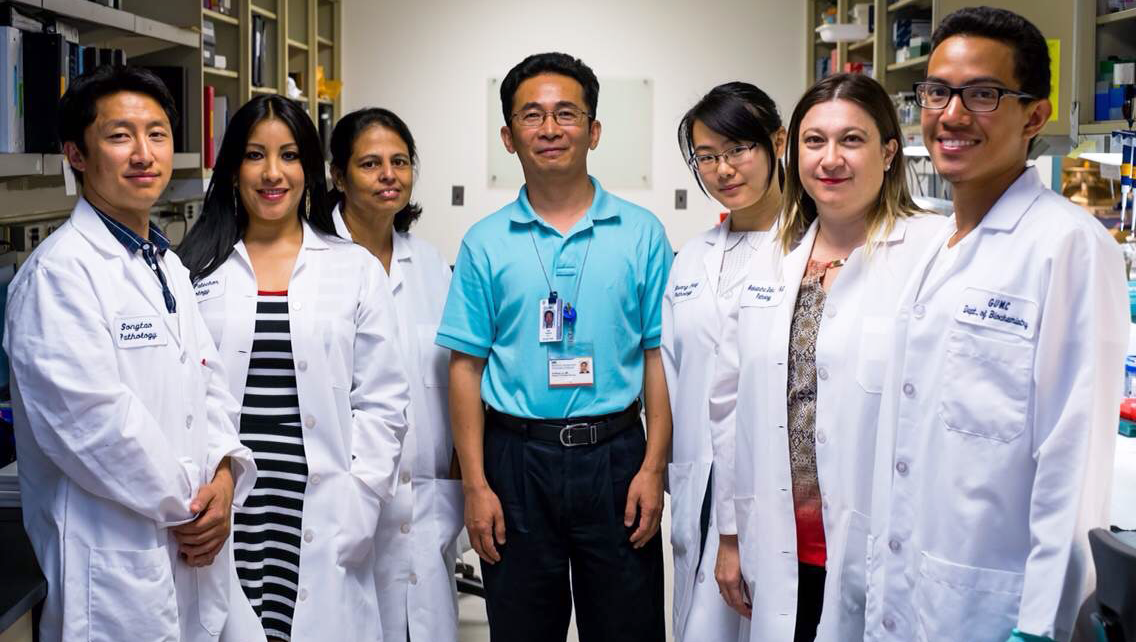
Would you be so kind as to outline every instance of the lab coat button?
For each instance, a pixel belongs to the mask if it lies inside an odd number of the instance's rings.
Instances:
[[[314,485],[318,485],[320,483],[321,479],[320,475],[318,474],[314,474],[309,477],[309,481]]]
[[[186,362],[188,358],[187,353],[183,352],[182,352],[179,357],[180,361],[182,364],[186,363]]]
[[[411,476],[409,472],[403,471],[400,475],[400,479],[401,483],[405,484],[410,482]]]
[[[407,523],[403,523],[400,527],[400,532],[403,534],[407,534],[409,533],[411,529],[409,524]]]
[[[416,585],[418,581],[418,577],[415,573],[411,573],[408,578],[410,584],[415,585]]]
[[[314,538],[314,534],[311,530],[307,530],[304,534],[304,541],[308,543],[312,542]]]
[[[830,318],[835,317],[837,313],[837,311],[834,306],[827,306],[825,309],[825,315]]]
[[[306,415],[303,421],[304,427],[309,429],[315,427],[316,421],[314,417],[310,415]]]
[[[298,591],[298,596],[299,600],[304,601],[306,600],[308,595],[308,591],[306,589],[302,588]]]
[[[816,435],[816,441],[820,444],[825,444],[827,441],[827,437],[825,431],[818,431]]]
[[[817,373],[818,378],[822,380],[827,380],[828,376],[827,368],[819,367]]]
[[[890,550],[894,553],[898,553],[902,548],[901,543],[897,540],[894,539],[890,540],[888,545]]]
[[[714,348],[714,353],[715,355],[719,355],[720,349],[719,345],[715,345]]]
[[[705,576],[703,572],[699,572],[697,579],[699,583],[703,583],[705,579]]]
[[[908,471],[908,466],[905,462],[901,461],[896,463],[896,471],[901,475],[906,475]]]
[[[902,388],[904,395],[910,398],[915,396],[916,389],[914,385],[908,382],[904,384]]]
[[[301,371],[306,371],[307,367],[307,363],[306,360],[299,360],[296,365],[297,369]]]
[[[924,317],[926,310],[925,306],[921,304],[916,304],[913,308],[913,314],[915,318],[920,319]]]
[[[890,632],[894,631],[896,627],[895,621],[890,617],[885,617],[882,622],[885,629]]]
[[[191,415],[187,415],[186,418],[186,426],[187,428],[191,428],[193,421],[193,416]]]
[[[302,309],[302,302],[298,301],[294,301],[292,304],[292,308],[295,310],[299,310]]]

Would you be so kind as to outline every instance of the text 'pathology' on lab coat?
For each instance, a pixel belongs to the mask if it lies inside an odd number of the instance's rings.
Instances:
[[[294,640],[377,640],[379,617],[371,565],[374,540],[382,504],[393,498],[406,421],[408,387],[398,346],[397,325],[389,284],[382,267],[366,250],[343,239],[322,235],[304,222],[302,243],[288,286],[288,316],[308,475],[304,493],[298,591],[292,626]],[[244,242],[238,242],[225,264],[195,283],[198,304],[225,364],[232,396],[243,400],[254,333],[258,287]]]
[[[159,281],[140,255],[130,255],[85,200],[80,198],[69,221],[44,241],[23,265],[10,287],[4,340],[13,373],[12,386],[24,524],[49,586],[40,629],[43,640],[143,640],[185,642],[216,640],[226,622],[231,596],[232,550],[227,543],[209,566],[194,569],[181,562],[170,527],[194,519],[188,507],[201,486],[210,482],[220,461],[229,456],[235,481],[234,505],[243,502],[256,478],[251,452],[238,441],[234,421],[239,407],[227,388],[221,363],[195,305],[187,271],[173,252],[166,252],[160,264],[176,302],[176,314],[167,313]]]

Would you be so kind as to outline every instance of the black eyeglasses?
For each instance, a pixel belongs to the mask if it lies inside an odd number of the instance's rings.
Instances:
[[[716,169],[719,164],[719,159],[724,158],[733,168],[750,160],[752,150],[757,146],[756,142],[736,146],[719,153],[698,153],[691,156],[688,160],[688,164],[694,169],[705,172]]]
[[[955,94],[959,95],[965,108],[973,112],[991,112],[996,110],[1003,96],[1009,96],[1034,100],[1040,99],[1027,93],[995,86],[972,85],[959,87],[953,87],[939,82],[920,82],[913,85],[917,103],[923,108],[936,110],[945,109]]]

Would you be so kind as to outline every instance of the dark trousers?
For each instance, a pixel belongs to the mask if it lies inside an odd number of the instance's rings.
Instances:
[[[481,563],[492,642],[558,642],[566,639],[574,601],[580,642],[664,642],[663,566],[661,536],[657,534],[644,548],[633,550],[628,538],[637,526],[624,527],[623,516],[629,484],[641,466],[646,446],[643,429],[633,426],[606,442],[593,446],[570,447],[525,438],[506,429],[486,425],[484,467],[489,484],[501,501],[505,518],[507,544],[498,547],[502,560],[495,564]]]
[[[815,640],[817,627],[821,618],[826,572],[823,567],[799,563],[799,569],[798,596],[794,642],[811,642]]]

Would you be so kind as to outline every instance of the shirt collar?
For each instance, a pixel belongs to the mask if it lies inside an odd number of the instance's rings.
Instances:
[[[584,220],[594,221],[618,217],[618,207],[613,207],[614,203],[597,179],[589,175],[588,177],[594,188],[594,194],[592,202],[585,214]],[[510,218],[514,222],[524,224],[535,222],[543,224],[543,220],[534,211],[528,197],[527,186],[521,187]]]
[[[1013,229],[1045,189],[1035,166],[1027,166],[1022,173],[999,198],[992,208],[988,211],[979,224],[979,228],[998,231],[1008,231]]]
[[[144,239],[128,227],[107,215],[91,204],[91,207],[114,237],[132,254],[142,249],[148,244],[152,243],[158,254],[163,254],[170,248],[170,241],[153,222],[149,222],[149,239]]]

